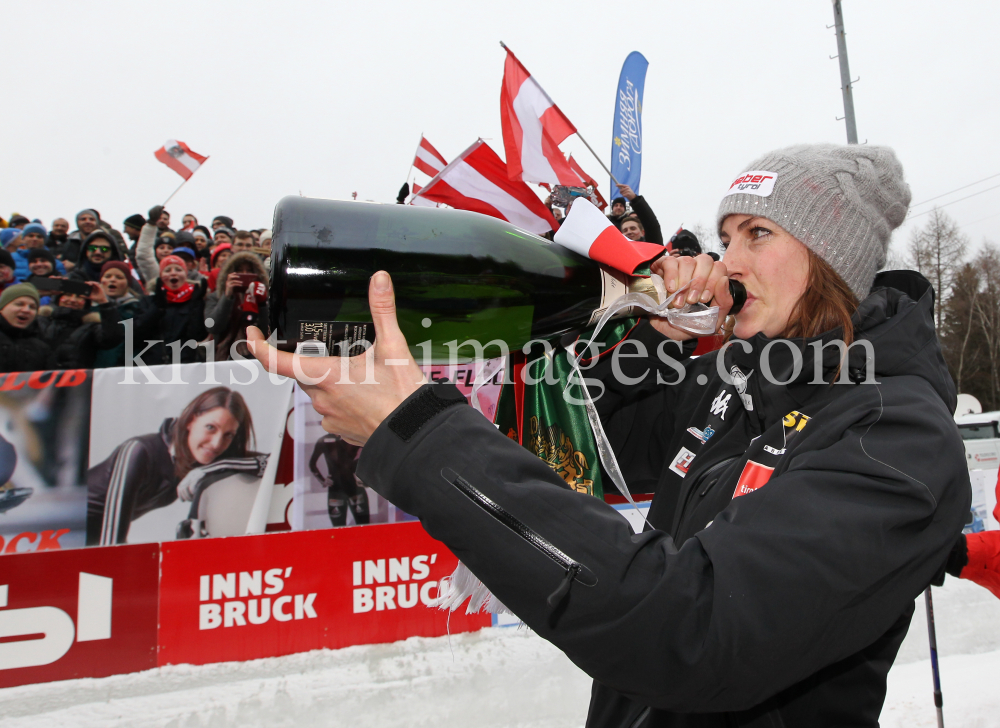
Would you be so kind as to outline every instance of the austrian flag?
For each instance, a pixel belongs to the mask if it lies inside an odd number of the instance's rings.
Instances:
[[[578,185],[578,177],[559,150],[558,145],[577,130],[574,126],[508,48],[501,91],[501,124],[509,178],[526,182],[571,185]]]
[[[185,143],[174,140],[168,140],[165,145],[154,153],[157,160],[164,164],[187,180],[191,177],[208,158],[192,151]]]
[[[447,166],[447,161],[422,135],[412,165],[429,176],[434,177]]]
[[[666,250],[664,246],[640,241],[633,241],[624,236],[605,215],[584,198],[576,198],[565,220],[553,238],[555,242],[581,255],[630,275],[641,265],[663,255]]]

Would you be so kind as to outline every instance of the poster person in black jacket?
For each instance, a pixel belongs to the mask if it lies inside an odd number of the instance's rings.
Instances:
[[[267,456],[252,452],[254,433],[251,414],[242,396],[226,387],[216,387],[203,392],[190,401],[178,417],[165,419],[158,432],[130,438],[117,447],[108,458],[91,468],[87,473],[88,491],[87,545],[111,545],[126,542],[131,522],[152,510],[170,505],[179,498],[190,502],[209,484],[236,472],[246,472],[262,476]]]
[[[934,335],[930,286],[918,279],[908,293],[881,285],[875,274],[885,259],[890,233],[904,218],[911,195],[893,151],[881,147],[820,145],[786,148],[757,159],[734,178],[717,214],[725,259],[663,257],[654,266],[672,291],[689,282],[688,300],[716,301],[724,315],[730,307],[728,276],[744,283],[749,302],[736,317],[727,347],[691,361],[694,339],[660,319],[642,322],[616,351],[586,371],[602,422],[627,482],[655,489],[646,531],[637,535],[611,507],[568,489],[556,473],[467,406],[455,386],[421,384],[417,367],[384,363],[410,354],[397,325],[389,275],[374,275],[369,298],[379,343],[350,364],[357,383],[370,356],[378,386],[338,384],[335,376],[309,390],[325,427],[364,447],[358,470],[361,481],[422,522],[432,536],[443,541],[506,606],[595,678],[588,727],[878,726],[887,673],[909,625],[914,599],[939,575],[960,533],[971,499],[963,446],[951,415],[957,398]],[[251,345],[262,362],[275,355],[278,373],[292,374],[292,355],[271,351],[255,331]],[[301,374],[314,379],[340,362],[301,357]]]

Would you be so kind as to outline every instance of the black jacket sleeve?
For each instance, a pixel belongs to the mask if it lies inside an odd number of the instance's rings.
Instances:
[[[100,323],[95,328],[94,339],[98,349],[107,349],[115,347],[124,340],[124,329],[120,324],[120,313],[116,304],[112,302],[100,304],[97,309],[101,319]]]
[[[956,474],[966,470],[959,442],[942,442],[941,419],[922,397],[901,395],[882,408],[875,387],[864,388],[865,402],[847,426],[831,434],[822,448],[800,455],[788,471],[772,478],[765,487],[733,500],[703,531],[679,546],[662,530],[634,534],[625,519],[603,501],[569,490],[548,465],[506,437],[470,406],[447,406],[457,395],[453,385],[424,385],[379,426],[364,448],[358,474],[365,484],[420,520],[431,536],[444,542],[506,606],[596,680],[647,705],[682,712],[744,710],[873,643],[895,623],[940,567],[968,510],[967,484]],[[575,578],[567,583],[567,558],[581,567]]]
[[[649,205],[642,195],[638,195],[630,203],[633,212],[636,214],[643,226],[644,232],[644,238],[646,242],[662,245],[665,245],[659,222]]]

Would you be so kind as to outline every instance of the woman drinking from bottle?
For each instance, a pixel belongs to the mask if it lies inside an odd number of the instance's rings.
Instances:
[[[795,146],[766,154],[724,181],[717,222],[725,257],[664,257],[652,265],[673,292],[687,286],[684,298],[730,309],[729,278],[744,284],[748,301],[730,323],[731,338],[722,350],[691,360],[695,339],[661,318],[644,321],[611,353],[585,372],[607,438],[627,484],[648,484],[655,493],[645,530],[637,535],[609,505],[570,490],[548,466],[494,428],[449,384],[421,384],[404,339],[397,326],[390,277],[381,271],[371,280],[370,301],[377,336],[374,350],[351,361],[352,380],[362,382],[366,357],[374,359],[374,386],[330,375],[308,390],[327,430],[365,447],[357,470],[361,481],[422,522],[432,536],[444,542],[503,604],[595,678],[587,726],[877,726],[889,669],[909,625],[915,599],[942,571],[968,512],[971,493],[962,442],[952,419],[956,395],[937,343],[932,315],[933,293],[922,276],[876,277],[886,258],[891,233],[904,219],[911,195],[894,152],[881,146]],[[283,374],[294,375],[292,355],[270,350],[255,332],[252,341],[257,357]],[[294,362],[300,378],[315,381],[339,362],[305,357]]]

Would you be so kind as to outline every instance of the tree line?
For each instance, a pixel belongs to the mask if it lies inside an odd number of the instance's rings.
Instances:
[[[929,215],[928,222],[921,228],[913,231],[907,249],[907,264],[927,277],[935,290],[935,326],[945,360],[959,392],[971,394],[981,402],[985,412],[1000,409],[1000,268],[1000,247],[989,241],[984,242],[972,258],[968,258],[969,240],[953,219],[936,208]]]

